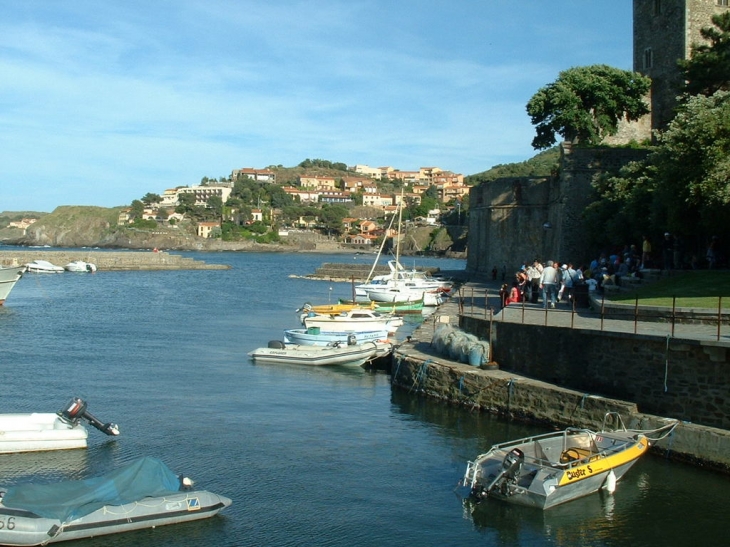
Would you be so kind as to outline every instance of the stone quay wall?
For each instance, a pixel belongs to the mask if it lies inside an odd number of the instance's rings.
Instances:
[[[597,430],[616,427],[616,423],[603,423],[607,412],[617,412],[628,429],[654,430],[672,422],[666,418],[639,412],[635,403],[588,394],[525,377],[503,370],[484,370],[480,368],[426,357],[405,344],[396,350],[393,360],[391,375],[393,386],[452,404],[458,404],[473,410],[485,411],[533,423],[542,423],[551,428],[581,427]],[[652,443],[651,450],[668,458],[724,473],[730,473],[730,431],[681,421],[669,436]]]
[[[606,412],[618,412],[627,428],[654,429],[674,420],[681,420],[670,436],[652,444],[652,450],[671,459],[730,474],[730,431],[726,419],[730,409],[725,402],[729,379],[727,342],[675,339],[657,335],[633,335],[622,332],[594,331],[494,321],[464,314],[458,299],[450,299],[416,329],[411,337],[396,347],[390,369],[392,384],[398,388],[474,411],[485,411],[553,428],[580,427],[601,430]],[[461,363],[439,353],[431,342],[436,329],[446,322],[491,343],[490,362],[478,367]]]
[[[730,399],[727,395],[730,384],[730,367],[727,343],[704,340],[686,340],[662,336],[564,328],[503,322],[493,322],[493,359],[511,372],[583,392],[635,402],[642,412],[667,416],[698,424],[730,430]],[[489,322],[464,315],[461,319],[463,329],[483,337],[489,337]]]
[[[201,269],[229,269],[228,265],[209,264],[205,262],[182,256],[161,251],[157,252],[148,251],[142,252],[133,252],[97,251],[84,249],[78,250],[48,251],[38,250],[0,251],[0,264],[7,266],[13,266],[25,264],[37,260],[46,260],[58,266],[64,266],[72,261],[81,260],[96,264],[98,271],[109,270],[178,270]]]

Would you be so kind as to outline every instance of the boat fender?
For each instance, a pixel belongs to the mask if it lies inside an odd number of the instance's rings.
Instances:
[[[284,342],[277,340],[273,340],[268,342],[268,348],[273,349],[285,349],[285,345]]]
[[[355,334],[349,334],[347,337],[347,345],[349,346],[356,345],[357,343],[357,338]]]
[[[604,484],[604,488],[611,494],[615,492],[617,480],[614,472],[612,468],[607,476]]]

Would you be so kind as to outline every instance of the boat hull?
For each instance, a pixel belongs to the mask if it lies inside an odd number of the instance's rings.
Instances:
[[[609,483],[609,475],[613,475],[612,480],[619,481],[649,448],[649,442],[642,433],[634,431],[599,432],[569,429],[563,432],[557,432],[497,445],[468,465],[463,484],[471,487],[471,495],[479,499],[489,497],[514,504],[535,507],[544,510],[595,493]]]
[[[277,364],[319,366],[337,365],[344,366],[361,366],[378,356],[379,345],[374,342],[368,342],[364,344],[335,347],[331,346],[293,345],[287,345],[283,348],[258,348],[248,354],[256,364]]]
[[[301,319],[302,323],[306,328],[319,327],[321,331],[335,332],[358,331],[370,331],[385,330],[389,333],[395,333],[398,327],[403,326],[403,319],[392,315],[382,315],[371,310],[351,310],[353,311],[337,314],[325,315],[316,314],[312,312],[302,315]]]
[[[14,267],[0,267],[0,304],[2,306],[17,282],[22,276],[25,270],[25,266],[16,266]]]
[[[36,260],[25,265],[27,271],[33,273],[61,273],[65,272],[64,268],[53,264],[47,261],[43,260]]]
[[[107,505],[85,516],[62,524],[60,520],[40,517],[28,511],[6,508],[0,502],[0,519],[5,525],[0,531],[0,544],[15,546],[33,546],[119,533],[208,518],[213,516],[231,504],[231,499],[205,491],[191,491],[171,494],[163,497],[148,497],[132,503],[116,506]]]
[[[61,419],[57,414],[47,413],[34,413],[30,414],[0,414],[0,454],[42,451],[87,448],[88,430],[80,424],[71,424]]]
[[[97,268],[95,264],[82,261],[75,261],[65,265],[64,269],[69,272],[90,273],[96,272]]]
[[[354,336],[355,344],[362,344],[366,342],[382,340],[387,340],[388,336],[388,331],[384,329],[369,331],[321,331],[317,334],[313,333],[315,329],[290,329],[285,331],[285,342],[293,344],[305,345],[326,346],[336,342],[346,346]]]

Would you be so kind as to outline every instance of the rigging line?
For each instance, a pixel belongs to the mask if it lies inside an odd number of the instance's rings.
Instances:
[[[380,258],[383,249],[387,240],[387,237],[384,237],[380,247],[377,254],[376,258],[366,279],[365,284],[369,283],[376,267]],[[394,214],[391,219],[390,223],[387,230],[389,232],[392,227],[393,223],[395,219],[396,215]]]

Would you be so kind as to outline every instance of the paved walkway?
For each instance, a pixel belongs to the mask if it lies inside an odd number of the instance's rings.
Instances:
[[[724,316],[724,322],[718,327],[717,315],[711,310],[703,310],[707,314],[705,320],[693,323],[671,322],[671,310],[661,312],[657,307],[647,308],[623,304],[614,307],[608,299],[603,302],[607,314],[600,314],[601,300],[595,299],[595,310],[590,308],[578,308],[574,311],[568,302],[560,302],[556,309],[544,310],[541,302],[537,304],[527,303],[511,304],[504,309],[500,309],[499,289],[502,282],[491,281],[469,281],[463,284],[458,294],[451,298],[449,302],[440,308],[437,313],[459,314],[483,318],[489,320],[491,314],[494,321],[499,321],[567,328],[598,330],[656,336],[668,336],[679,339],[713,341],[723,345],[730,345],[730,328],[726,312]],[[646,320],[647,317],[660,315],[652,320]],[[621,318],[616,318],[619,312]]]

